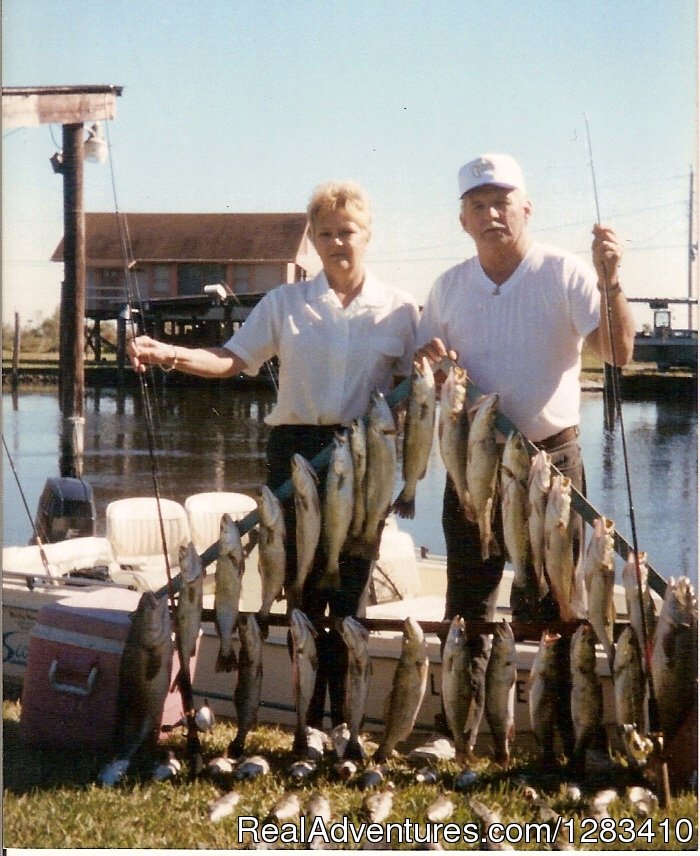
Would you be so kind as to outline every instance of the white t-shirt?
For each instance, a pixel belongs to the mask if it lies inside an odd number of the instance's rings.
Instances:
[[[510,278],[498,288],[485,274],[476,255],[448,270],[436,281],[425,304],[418,331],[419,347],[435,337],[441,338],[447,348],[457,351],[459,364],[464,367],[475,384],[486,393],[497,392],[500,397],[500,409],[532,441],[541,440],[580,421],[580,357],[584,338],[599,325],[600,303],[595,269],[575,255],[534,241],[522,262]]]
[[[312,280],[281,285],[270,292],[260,301],[244,324],[223,346],[246,361],[248,374],[255,375],[264,362],[277,355],[280,363],[278,401],[265,421],[270,425],[291,424],[348,424],[365,413],[373,388],[388,393],[394,376],[411,374],[419,309],[413,298],[403,291],[388,288],[367,271],[362,290],[347,308],[343,308],[337,295],[329,286],[322,271]]]

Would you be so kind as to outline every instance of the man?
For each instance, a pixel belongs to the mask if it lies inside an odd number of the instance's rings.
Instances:
[[[477,255],[447,270],[435,283],[427,299],[419,326],[417,359],[425,355],[435,364],[448,357],[466,369],[471,380],[485,393],[499,393],[500,409],[525,436],[552,455],[552,463],[568,476],[580,492],[586,487],[577,436],[580,417],[580,356],[584,343],[605,362],[620,366],[631,360],[635,325],[618,277],[622,249],[612,228],[594,225],[592,249],[594,269],[574,255],[533,241],[527,232],[533,209],[519,164],[507,154],[487,154],[468,162],[459,172],[460,224],[476,245]],[[494,620],[497,592],[504,566],[503,554],[482,561],[478,524],[467,521],[449,476],[446,482],[442,515],[447,551],[447,575],[446,620],[458,614],[471,619]],[[472,640],[472,682],[477,706],[469,727],[473,744],[483,708],[483,681],[490,643],[488,636]],[[558,617],[556,606],[550,597],[531,617]],[[493,523],[499,542],[503,544],[499,513]]]

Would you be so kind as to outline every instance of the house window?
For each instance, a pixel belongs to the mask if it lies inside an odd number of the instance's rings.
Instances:
[[[153,279],[152,292],[153,296],[166,296],[170,295],[170,267],[166,265],[155,265],[153,268]]]
[[[180,264],[178,268],[178,295],[201,295],[205,285],[225,282],[225,266],[218,264]]]
[[[235,294],[246,294],[251,292],[251,280],[250,273],[252,272],[252,268],[247,265],[235,265],[233,275],[233,285]]]

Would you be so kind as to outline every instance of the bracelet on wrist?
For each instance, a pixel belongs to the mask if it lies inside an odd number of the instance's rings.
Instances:
[[[168,365],[161,363],[160,366],[161,370],[165,373],[168,373],[174,370],[176,367],[178,360],[176,347],[171,344],[173,352],[173,357],[172,362]]]

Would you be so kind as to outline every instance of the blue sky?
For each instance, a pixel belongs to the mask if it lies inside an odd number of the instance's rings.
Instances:
[[[529,0],[432,0],[428,2],[301,0],[89,0],[3,0],[3,86],[112,84],[124,86],[109,133],[112,166],[85,164],[85,206],[87,211],[303,211],[313,186],[328,178],[354,178],[368,188],[374,203],[374,231],[368,262],[377,275],[423,299],[437,274],[474,251],[459,225],[456,174],[462,163],[481,152],[506,151],[521,160],[534,204],[533,235],[586,255],[596,214],[584,116],[588,116],[602,220],[615,225],[627,243],[623,274],[626,291],[635,296],[687,296],[688,190],[691,165],[697,170],[696,14],[694,0]],[[48,159],[60,145],[60,126],[3,129],[3,319],[18,311],[25,322],[58,304],[62,267],[47,261],[62,236],[62,179],[53,173]],[[677,323],[685,325],[686,309],[678,310]]]

